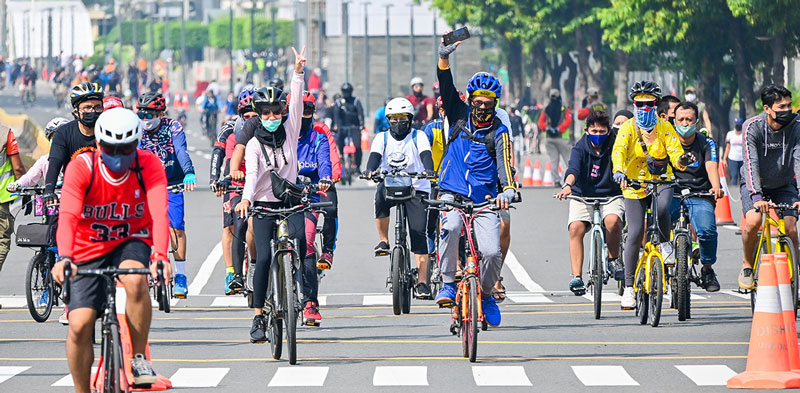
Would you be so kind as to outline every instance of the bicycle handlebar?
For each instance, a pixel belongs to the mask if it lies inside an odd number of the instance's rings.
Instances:
[[[76,267],[74,274],[76,276],[82,275],[87,276],[102,276],[108,278],[114,278],[120,275],[134,274],[145,275],[150,275],[150,270],[146,268],[131,268],[123,269],[110,267],[99,269],[80,269]],[[69,303],[71,294],[70,291],[70,283],[72,278],[73,272],[72,266],[73,262],[64,263],[64,273],[63,292],[62,297],[65,304]],[[165,289],[163,271],[163,265],[162,261],[158,261],[159,265],[159,276],[157,279],[163,291]]]
[[[333,202],[329,201],[324,202],[306,203],[287,208],[270,208],[262,206],[254,206],[249,208],[249,216],[259,215],[274,216],[290,214],[289,215],[299,212],[309,210],[316,210],[321,208],[333,206]]]
[[[624,196],[620,195],[609,197],[582,197],[571,195],[569,195],[565,198],[575,200],[582,203],[587,204],[591,204],[598,203],[602,205],[605,205],[614,201],[622,198]]]
[[[774,206],[769,206],[769,209],[774,210],[778,212],[792,211],[796,210],[792,205],[784,203],[777,203],[779,204],[774,204]],[[756,208],[755,211],[761,213],[766,213],[761,211],[761,209],[757,208]]]
[[[468,200],[466,203],[462,203],[454,201],[445,200],[425,199],[422,200],[423,204],[427,205],[434,209],[441,210],[450,210],[450,208],[458,209],[466,212],[470,212],[487,207],[491,210],[500,210],[496,205],[496,198],[489,198],[485,202],[477,203]],[[510,208],[514,208],[513,206],[509,206]],[[514,201],[509,203],[515,203]]]
[[[387,176],[407,176],[416,179],[424,179],[428,180],[435,179],[435,176],[428,176],[423,173],[419,172],[405,172],[401,170],[393,170],[389,171],[385,170],[382,170],[373,174],[367,173],[363,173],[358,177],[362,179],[374,181],[375,183],[379,183],[383,181]]]
[[[180,184],[170,185],[172,186],[167,186],[167,191],[168,191],[174,194],[177,194],[181,193],[186,192],[186,185],[182,183],[178,183]]]

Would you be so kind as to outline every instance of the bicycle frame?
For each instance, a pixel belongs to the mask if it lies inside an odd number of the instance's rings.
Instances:
[[[467,286],[468,278],[475,277],[478,284],[476,289],[479,300],[482,295],[480,283],[480,266],[479,262],[482,258],[480,254],[476,249],[474,238],[474,233],[473,222],[475,217],[482,212],[489,208],[485,207],[470,215],[459,209],[453,209],[460,217],[463,223],[466,236],[466,258],[465,275],[458,284],[456,299],[454,299],[455,304],[453,312],[453,319],[456,319],[456,315],[460,312],[462,319],[468,319],[468,307],[462,307],[459,311],[458,306],[462,304],[464,299],[468,299],[469,295]],[[482,309],[482,303],[478,301],[478,322],[484,322],[484,315]]]
[[[762,227],[761,234],[758,241],[756,251],[756,257],[753,262],[753,269],[756,270],[761,255],[774,253],[772,251],[784,252],[786,251],[780,243],[776,243],[778,250],[773,249],[772,240],[773,242],[772,231],[774,226],[778,232],[776,236],[778,238],[788,237],[786,230],[786,226],[784,218],[781,216],[777,221],[771,217],[767,211],[762,214]],[[792,280],[795,275],[793,263],[789,263],[789,273]],[[765,245],[766,249],[762,249],[762,245]],[[794,250],[790,250],[791,251],[794,255]]]
[[[293,269],[293,276],[297,283],[297,273],[299,273],[299,266],[296,266],[299,262],[298,248],[295,240],[290,237],[288,226],[288,216],[279,218],[276,227],[276,235],[271,242],[271,247],[273,251],[272,262],[270,268],[270,279],[273,293],[275,297],[275,304],[272,305],[276,318],[281,319],[287,310],[281,309],[283,302],[282,282],[283,273],[287,267],[283,261],[283,256],[289,254],[293,260],[293,266],[289,267]]]
[[[602,216],[599,202],[594,202],[593,207],[593,222],[590,231],[590,239],[594,239],[594,236],[599,236],[604,249],[606,248],[606,241],[605,234],[602,228]],[[594,260],[593,256],[598,252],[601,252],[603,267],[601,270],[604,272],[604,276],[606,275],[608,264],[608,254],[602,250],[595,250],[595,246],[594,241],[590,241],[589,260],[588,268],[590,278],[594,267]]]
[[[652,185],[653,190],[650,193],[651,205],[648,209],[646,217],[649,217],[647,231],[648,241],[643,248],[643,252],[637,264],[634,275],[635,280],[638,274],[643,267],[645,271],[644,289],[646,293],[650,293],[652,284],[651,279],[653,258],[658,257],[663,273],[665,269],[664,259],[657,246],[661,243],[660,230],[658,219],[658,185]],[[662,285],[663,291],[666,291],[666,275],[662,273]],[[634,284],[634,290],[638,292],[638,288]]]

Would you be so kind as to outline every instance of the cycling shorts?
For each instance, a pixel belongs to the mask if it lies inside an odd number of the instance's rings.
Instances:
[[[428,197],[428,193],[416,191],[416,197],[408,201],[402,202],[391,201],[385,198],[385,189],[383,183],[380,183],[377,188],[375,198],[375,218],[385,218],[390,216],[390,208],[395,206],[399,203],[404,203],[408,222],[408,231],[411,242],[411,251],[415,254],[429,254],[427,238],[428,217],[425,205],[423,205],[422,200]]]
[[[106,301],[106,285],[104,277],[77,275],[70,283],[70,302],[66,305],[70,311],[80,308],[94,308],[100,317]],[[139,239],[131,239],[119,245],[108,254],[88,261],[78,263],[79,269],[97,269],[109,267],[118,267],[124,260],[132,260],[140,262],[145,268],[149,267],[151,247]]]
[[[168,195],[168,213],[170,228],[185,230],[184,211],[184,197],[183,193],[170,193]]]
[[[234,225],[236,219],[236,215],[234,211],[235,207],[241,200],[241,195],[233,193],[226,193],[223,197],[224,202],[223,205],[223,227],[226,228]]]
[[[792,181],[791,183],[779,188],[773,189],[762,189],[762,195],[765,200],[767,199],[775,203],[782,203],[792,205],[793,203],[798,201],[798,189],[795,181]],[[754,207],[754,203],[751,198],[752,192],[745,181],[740,185],[741,199],[743,212],[748,212],[755,209]],[[797,218],[799,213],[795,210],[792,210],[784,212],[784,216],[791,216]]]

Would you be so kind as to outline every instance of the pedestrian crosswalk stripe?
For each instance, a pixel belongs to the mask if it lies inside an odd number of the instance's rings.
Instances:
[[[2,366],[0,369],[0,383],[1,383],[31,368],[27,366]]]
[[[604,291],[602,295],[602,301],[605,302],[617,302],[621,301],[621,296],[619,296],[617,292],[610,292]],[[594,299],[593,296],[595,296],[591,293],[588,293],[582,296],[582,297],[591,301],[595,300]]]
[[[172,376],[170,379],[174,387],[217,387],[219,384],[229,371],[229,368],[179,368]]]
[[[602,366],[571,366],[574,373],[585,386],[637,386],[640,384],[632,378],[622,366],[616,366],[604,365]]]
[[[363,297],[362,303],[364,306],[387,305],[392,305],[392,295],[368,295]]]
[[[473,366],[472,371],[474,380],[477,386],[533,386],[525,373],[524,367],[520,366]]]
[[[725,294],[726,294],[740,298],[750,300],[751,298],[751,294],[749,293],[740,293],[736,291],[726,291]]]
[[[21,297],[0,297],[0,304],[4,308],[20,308],[27,307],[27,301],[25,297],[19,296]]]
[[[553,300],[540,293],[507,293],[507,297],[515,303],[552,303]]]
[[[56,387],[70,387],[74,386],[74,382],[71,374],[67,374],[67,375],[61,378],[51,385],[51,386]],[[97,370],[97,367],[93,367],[92,366],[90,375],[93,377]]]
[[[690,296],[690,300],[709,300],[707,299],[709,298],[694,294],[691,294]],[[664,301],[670,301],[671,299],[671,295],[667,294],[665,294],[664,297]]]
[[[734,377],[737,373],[725,365],[675,365],[675,367],[692,380],[697,386],[725,386],[730,378]]]
[[[307,386],[323,386],[328,373],[329,367],[279,367],[269,383],[268,387],[284,387]]]
[[[227,296],[215,297],[210,307],[247,307],[247,299],[240,295],[233,295]]]
[[[427,371],[427,366],[376,366],[373,376],[373,386],[428,386]]]
[[[319,307],[320,306],[326,306],[327,304],[327,296],[318,296],[317,298]]]

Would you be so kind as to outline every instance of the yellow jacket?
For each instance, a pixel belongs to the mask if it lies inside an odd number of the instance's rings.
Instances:
[[[652,180],[658,178],[649,172],[645,154],[641,147],[635,125],[635,119],[629,119],[621,127],[616,138],[612,151],[613,172],[622,171],[629,179],[646,180]],[[685,170],[685,166],[679,164],[679,158],[685,154],[677,134],[670,123],[659,118],[654,131],[657,133],[655,142],[647,146],[648,154],[657,159],[663,159],[668,157],[671,164],[667,170],[667,178],[673,178],[672,166],[680,170]],[[642,199],[647,196],[644,189],[636,190],[628,186],[623,191],[623,197],[630,199]]]

